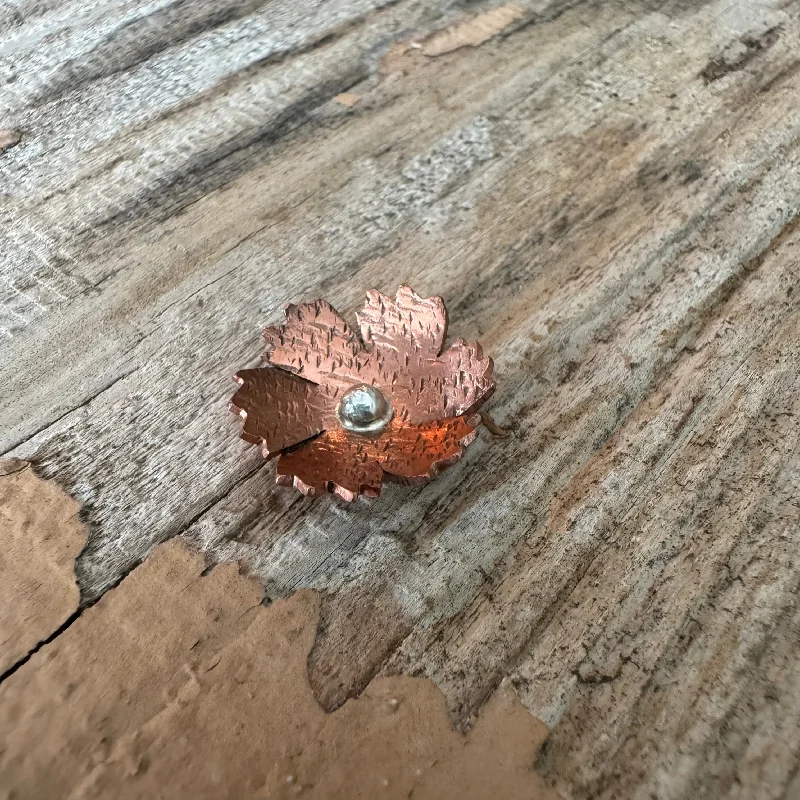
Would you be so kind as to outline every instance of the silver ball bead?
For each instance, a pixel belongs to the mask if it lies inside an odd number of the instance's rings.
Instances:
[[[375,387],[367,385],[353,387],[343,395],[337,410],[338,418],[345,429],[361,433],[375,433],[384,429],[392,417],[392,408],[387,398]]]

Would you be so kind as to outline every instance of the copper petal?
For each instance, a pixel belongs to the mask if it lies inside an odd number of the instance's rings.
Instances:
[[[282,370],[271,368],[256,368],[239,371],[234,377],[241,387],[232,397],[230,409],[244,419],[242,438],[249,442],[262,445],[265,457],[271,457],[281,450],[310,438],[336,422],[332,401],[317,386]]]
[[[441,352],[447,328],[447,314],[441,297],[422,298],[407,286],[399,286],[395,300],[375,290],[367,292],[367,301],[363,310],[357,313],[362,337],[366,344],[374,346],[376,351],[387,350],[391,353],[416,351],[424,357],[433,358]]]
[[[418,426],[407,426],[395,420],[380,437],[374,438],[349,433],[340,429],[331,430],[290,452],[281,454],[277,464],[278,482],[284,485],[293,485],[305,494],[311,495],[331,491],[349,501],[360,493],[378,495],[385,470],[387,478],[413,483],[426,482],[439,470],[460,458],[464,447],[474,439],[480,418],[476,415],[435,421]]]
[[[363,380],[359,375],[360,364],[366,356],[358,336],[332,306],[323,299],[286,307],[286,324],[264,328],[263,335],[267,343],[266,359],[271,363],[300,375],[309,381],[329,387],[328,393],[336,397],[341,390]]]
[[[277,482],[283,485],[292,485],[305,495],[314,495],[330,491],[351,502],[359,493],[375,496],[379,494],[383,473],[378,463],[370,457],[364,444],[370,440],[346,432],[341,429],[328,430],[320,436],[292,451],[281,454],[277,462]]]
[[[433,359],[421,357],[418,353],[398,352],[390,363],[389,358],[381,360],[375,381],[391,398],[398,418],[409,424],[416,425],[439,419],[458,416],[474,410],[491,395],[494,387],[492,359],[484,358],[480,345],[458,340],[438,358]],[[397,364],[397,354],[403,355],[403,365]]]
[[[493,369],[493,359],[483,356],[483,351],[479,343],[470,344],[459,338],[441,356],[443,383],[442,391],[443,401],[443,416],[455,416],[473,411],[489,398],[494,390]]]
[[[379,459],[384,470],[389,478],[403,482],[418,483],[426,482],[442,469],[458,460],[463,455],[463,448],[473,441],[477,434],[476,429],[480,422],[480,417],[476,415],[444,419],[416,426],[399,426],[389,430],[384,450]]]

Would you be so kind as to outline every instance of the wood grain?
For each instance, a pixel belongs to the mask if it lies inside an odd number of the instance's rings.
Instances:
[[[30,460],[83,503],[91,537],[76,565],[84,603],[96,599],[170,536],[182,535],[214,561],[243,560],[274,598],[308,586],[323,592],[320,627],[309,660],[310,682],[323,706],[335,709],[383,672],[428,675],[444,690],[453,720],[467,728],[496,685],[509,676],[526,706],[553,729],[537,764],[567,798],[782,797],[795,790],[800,751],[797,591],[800,181],[800,2],[528,0],[510,25],[484,44],[429,58],[411,46],[494,7],[487,3],[349,2],[94,4],[54,1],[1,8],[0,128],[22,132],[20,142],[0,155],[3,279],[0,289],[0,451]],[[274,468],[244,446],[226,409],[234,370],[258,364],[260,327],[280,322],[282,305],[325,296],[353,323],[368,287],[393,294],[399,283],[446,298],[452,337],[479,338],[496,365],[497,392],[488,409],[508,439],[483,434],[458,465],[426,488],[390,486],[378,501],[308,500],[274,486]],[[361,97],[351,108],[334,100],[347,91]]]

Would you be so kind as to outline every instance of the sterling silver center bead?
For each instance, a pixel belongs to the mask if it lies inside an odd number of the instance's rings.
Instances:
[[[369,385],[361,385],[348,390],[342,397],[337,410],[337,416],[343,428],[358,433],[377,433],[383,431],[391,419],[393,412],[390,402],[378,389]]]

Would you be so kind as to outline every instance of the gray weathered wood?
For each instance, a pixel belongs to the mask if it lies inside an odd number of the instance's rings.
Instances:
[[[800,242],[800,2],[527,0],[520,16],[492,41],[433,58],[402,45],[492,6],[485,4],[372,0],[92,4],[53,1],[0,6],[0,129],[21,131],[21,141],[0,154],[2,282],[0,286],[0,451],[33,461],[83,502],[92,536],[76,566],[85,602],[112,587],[160,541],[181,534],[215,560],[243,559],[275,597],[305,586],[324,591],[323,620],[308,666],[322,705],[335,707],[382,671],[428,674],[444,689],[454,720],[466,725],[500,681],[510,678],[526,706],[553,728],[538,765],[567,797],[788,797],[800,760],[800,620],[797,605]],[[387,487],[381,499],[344,506],[332,498],[310,501],[273,485],[273,468],[237,438],[239,423],[225,412],[234,369],[258,363],[260,325],[278,320],[284,303],[323,296],[351,317],[370,286],[392,292],[401,281],[448,302],[452,336],[479,336],[497,364],[498,389],[490,411],[509,438],[480,437],[459,465],[425,488]],[[344,90],[361,96],[351,108],[332,100]]]

